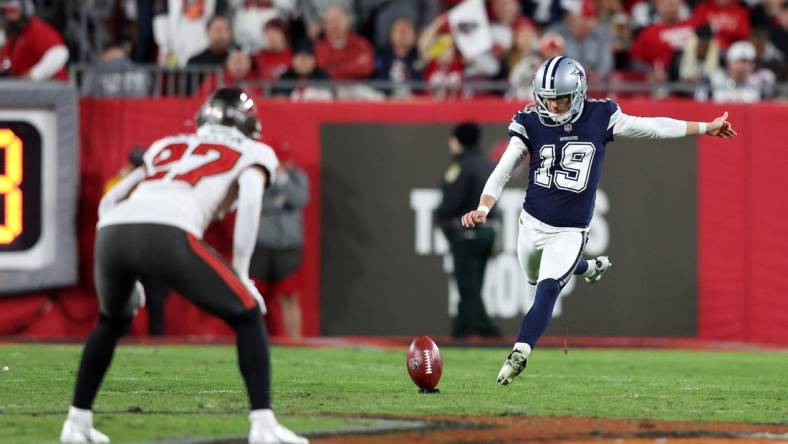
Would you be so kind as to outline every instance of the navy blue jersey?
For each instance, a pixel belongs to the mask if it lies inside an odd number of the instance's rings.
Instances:
[[[592,217],[596,192],[601,175],[607,142],[613,140],[612,128],[608,129],[611,115],[618,109],[618,104],[609,100],[586,100],[582,112],[566,124],[555,126],[544,125],[535,111],[526,110],[517,112],[510,123],[508,131],[510,136],[519,137],[527,145],[530,155],[529,182],[523,208],[536,219],[553,226],[585,228],[589,225]]]

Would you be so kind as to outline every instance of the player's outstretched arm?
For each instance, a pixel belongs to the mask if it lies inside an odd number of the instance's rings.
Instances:
[[[632,116],[625,114],[619,109],[611,117],[609,126],[613,131],[613,135],[634,138],[655,138],[659,139],[672,138],[678,138],[687,136],[704,134],[728,139],[736,137],[737,133],[733,128],[731,123],[727,120],[728,112],[710,122],[700,122],[686,121],[663,117],[644,117]]]
[[[479,205],[476,210],[471,211],[463,215],[461,219],[462,225],[469,228],[485,223],[489,212],[495,204],[514,170],[526,156],[528,152],[526,145],[519,137],[512,137],[503,155],[488,179],[482,192]]]

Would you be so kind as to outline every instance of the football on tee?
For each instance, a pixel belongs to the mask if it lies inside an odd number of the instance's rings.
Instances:
[[[427,336],[417,336],[411,343],[407,355],[407,367],[410,377],[419,388],[426,391],[433,390],[438,385],[442,372],[443,363],[440,351],[435,343]]]

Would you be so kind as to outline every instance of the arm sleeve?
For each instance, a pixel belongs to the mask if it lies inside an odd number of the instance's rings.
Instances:
[[[39,81],[49,79],[64,67],[68,59],[69,55],[68,49],[63,44],[54,46],[47,50],[39,61],[31,68],[29,73],[31,80]]]
[[[130,193],[146,176],[144,169],[141,166],[133,170],[124,177],[113,187],[107,192],[101,200],[99,205],[98,212],[99,218],[106,214],[109,210],[116,206],[119,202],[127,197]]]
[[[261,215],[262,201],[264,192],[265,174],[260,168],[252,167],[243,171],[238,180],[239,189],[238,193],[237,212],[235,220],[233,240],[233,268],[241,278],[248,278],[249,267],[256,242]]]
[[[495,168],[489,177],[481,194],[491,196],[498,200],[506,184],[510,179],[515,168],[521,163],[528,153],[528,150],[524,142],[518,137],[511,137],[509,144]]]
[[[611,115],[608,130],[612,130],[612,136],[620,135],[624,137],[635,138],[653,138],[657,139],[678,138],[686,136],[687,132],[687,121],[661,117],[652,118],[632,116],[624,114],[619,108]]]

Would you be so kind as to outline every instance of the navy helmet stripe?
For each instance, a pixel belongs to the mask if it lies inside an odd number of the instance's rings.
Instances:
[[[555,61],[557,61],[555,60],[562,57],[552,57],[545,65],[545,69],[543,74],[542,87],[543,89],[547,89],[547,80],[549,76],[550,68]]]
[[[565,58],[561,56],[553,68],[550,79],[549,85],[550,85],[549,89],[555,89],[555,77],[559,67],[561,63]]]

